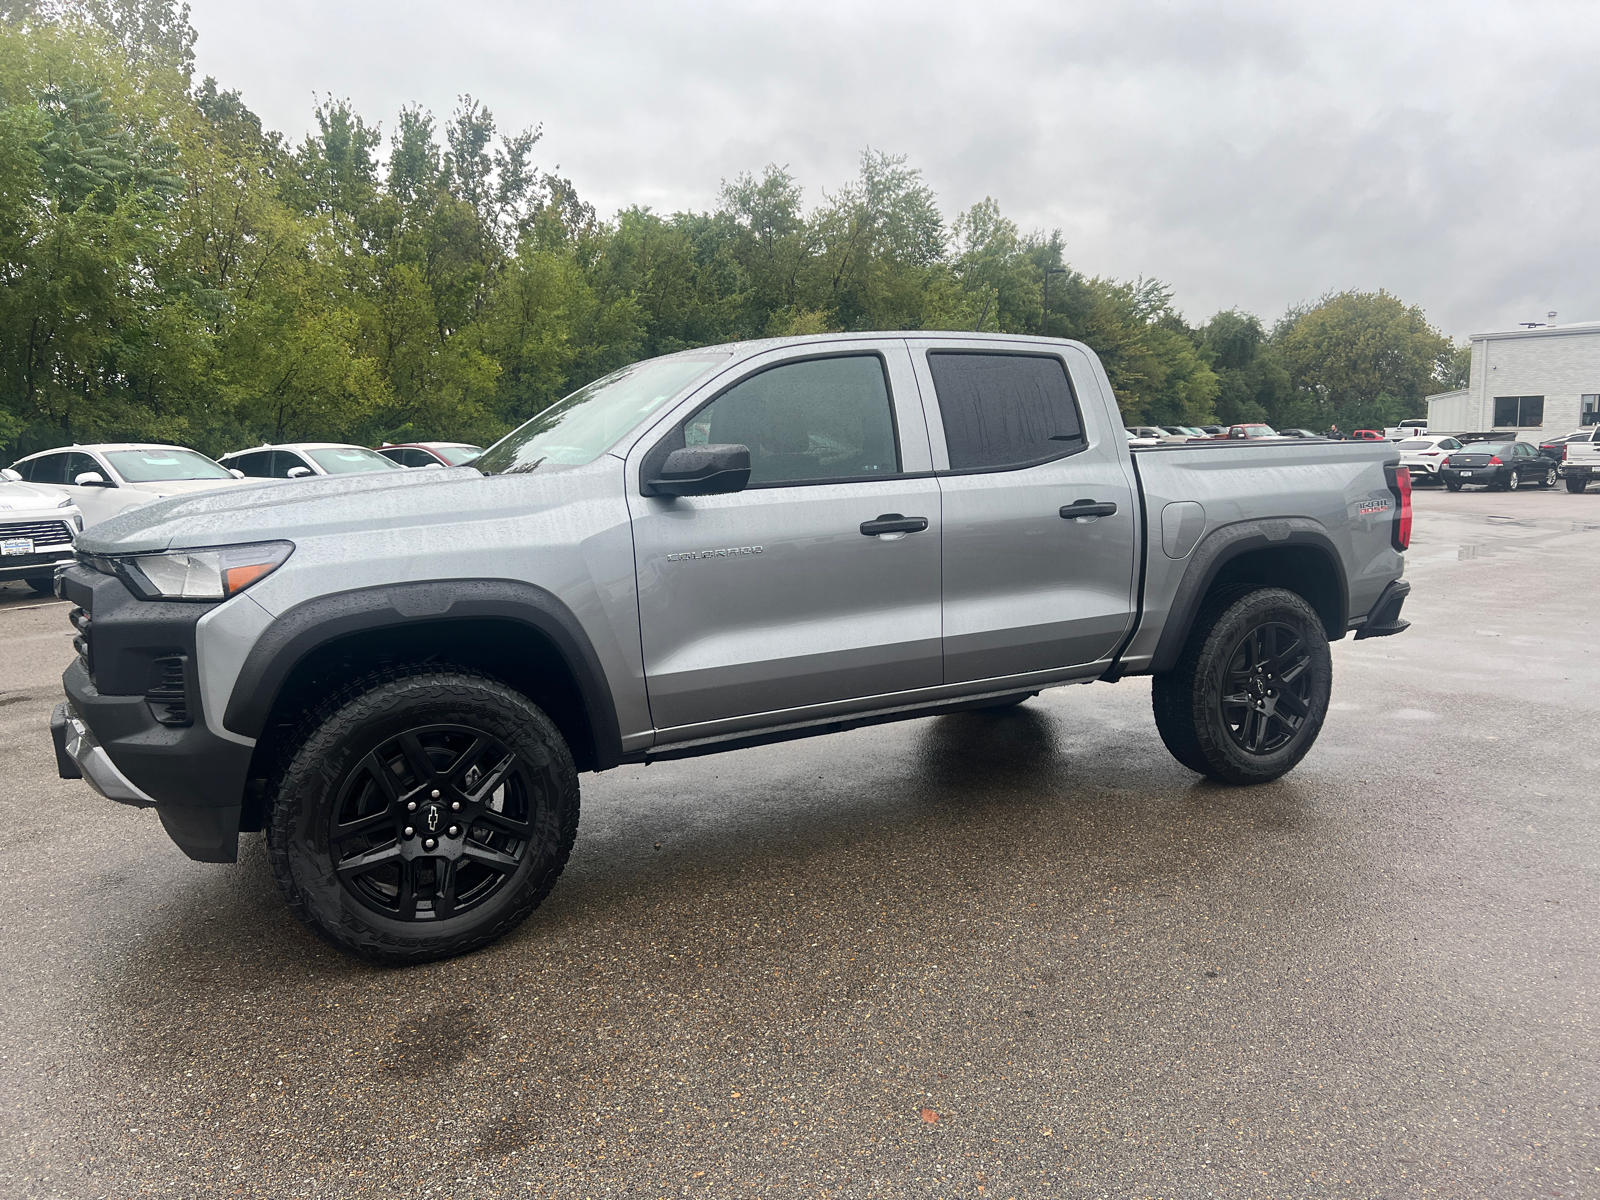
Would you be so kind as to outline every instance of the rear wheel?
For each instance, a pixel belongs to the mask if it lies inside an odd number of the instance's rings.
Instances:
[[[1518,473],[1515,469],[1509,470],[1506,478],[1502,486],[1506,491],[1511,492],[1518,490],[1520,483],[1520,477]]]
[[[1276,779],[1294,767],[1313,745],[1324,720],[1331,691],[1331,656],[1320,618],[1301,596],[1283,589],[1235,590],[1218,595],[1202,611],[1174,670],[1153,679],[1152,700],[1156,723],[1164,744],[1180,763],[1221,782],[1250,785]]]
[[[1587,478],[1568,477],[1566,480],[1566,489],[1571,493],[1583,493],[1586,489],[1588,482]]]
[[[369,677],[324,704],[305,723],[272,786],[268,843],[274,875],[292,911],[315,931],[347,952],[378,962],[401,964],[451,957],[486,945],[516,926],[546,897],[568,860],[578,822],[579,792],[573,760],[558,730],[539,708],[506,685],[464,669],[394,670]]]
[[[1446,480],[1445,483],[1447,490],[1453,493],[1462,491],[1463,484],[1456,480]]]

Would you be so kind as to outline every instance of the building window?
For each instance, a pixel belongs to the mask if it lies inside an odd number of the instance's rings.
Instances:
[[[1581,398],[1581,405],[1580,422],[1581,426],[1586,427],[1600,423],[1600,394],[1584,394]]]
[[[1544,396],[1536,396],[1500,396],[1494,398],[1494,426],[1499,427],[1540,427],[1543,422]]]

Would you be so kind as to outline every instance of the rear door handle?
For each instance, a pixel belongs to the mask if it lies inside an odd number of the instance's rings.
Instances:
[[[1059,511],[1060,517],[1066,519],[1115,515],[1118,505],[1114,502],[1096,502],[1087,499],[1074,502],[1072,505],[1062,506]]]
[[[897,513],[881,514],[876,519],[864,522],[859,527],[862,535],[875,536],[889,534],[904,534],[925,531],[930,524],[926,517],[906,517]]]

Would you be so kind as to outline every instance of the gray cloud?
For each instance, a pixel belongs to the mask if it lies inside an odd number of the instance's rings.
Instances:
[[[269,124],[297,137],[308,127],[315,93],[346,96],[388,128],[401,103],[421,102],[443,118],[463,91],[485,100],[505,129],[544,123],[541,163],[560,167],[603,213],[634,202],[667,211],[711,206],[721,179],[774,162],[789,164],[812,200],[851,177],[863,146],[909,154],[952,213],[990,194],[1025,228],[1062,228],[1073,264],[1095,274],[1163,277],[1192,320],[1236,304],[1272,320],[1288,305],[1332,289],[1388,287],[1456,336],[1560,311],[1562,320],[1600,319],[1594,267],[1600,236],[1587,218],[1600,155],[1593,131],[1600,102],[1591,74],[1600,42],[1600,10],[1587,3],[1234,3],[782,4],[562,5],[463,0],[447,5],[283,0],[270,6],[194,0],[200,69],[239,89]]]

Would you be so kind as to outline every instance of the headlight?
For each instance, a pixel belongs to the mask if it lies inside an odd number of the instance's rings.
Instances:
[[[61,498],[56,507],[59,508],[65,508],[72,507],[75,501],[71,496]]]
[[[262,543],[205,549],[197,549],[112,559],[115,570],[142,599],[214,601],[231,597],[275,570],[289,557],[295,547],[289,542]]]

